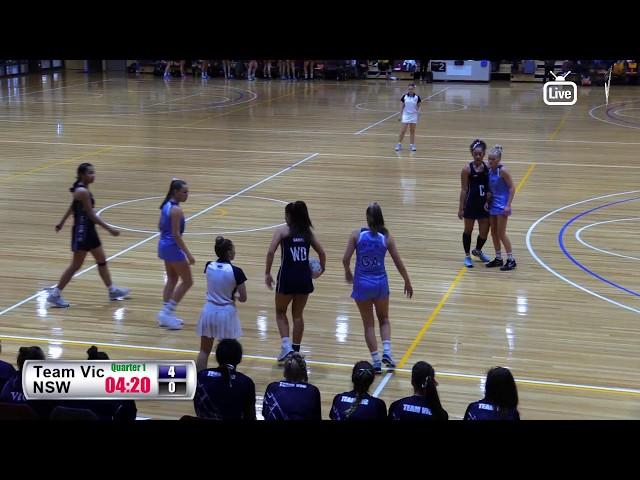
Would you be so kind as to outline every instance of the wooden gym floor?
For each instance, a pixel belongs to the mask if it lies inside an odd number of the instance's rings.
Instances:
[[[303,351],[310,365],[310,382],[320,387],[325,419],[335,394],[350,389],[351,365],[368,356],[359,315],[344,279],[341,258],[350,232],[363,224],[367,203],[378,200],[412,279],[414,299],[402,298],[402,281],[389,258],[387,264],[390,280],[393,351],[400,370],[379,376],[371,389],[388,403],[411,393],[410,368],[421,359],[435,366],[442,403],[452,419],[461,419],[468,403],[481,398],[487,369],[498,364],[511,368],[517,380],[523,419],[640,419],[640,284],[634,271],[638,261],[639,136],[638,89],[614,86],[606,109],[603,87],[580,88],[575,106],[546,106],[540,84],[419,84],[424,110],[418,129],[417,152],[393,152],[400,124],[396,113],[407,82],[369,81],[234,81],[98,75],[60,72],[0,80],[0,170],[2,241],[0,245],[0,359],[14,363],[18,346],[38,344],[53,358],[82,359],[89,345],[98,345],[114,359],[194,359],[200,343],[194,332],[206,285],[201,269],[212,258],[214,234],[226,231],[237,247],[236,263],[247,273],[249,302],[239,305],[245,356],[239,370],[255,379],[258,396],[283,373],[274,360],[280,345],[275,319],[273,295],[263,284],[264,259],[274,226],[283,222],[284,203],[300,199],[307,202],[316,232],[328,255],[327,269],[306,306]],[[519,267],[513,272],[462,267],[462,223],[457,217],[460,170],[470,159],[468,147],[474,138],[504,145],[503,160],[518,187],[508,228]],[[48,309],[41,289],[53,285],[70,260],[70,221],[58,235],[53,228],[67,208],[77,165],[87,160],[96,166],[97,180],[92,189],[104,220],[123,229],[119,238],[100,232],[115,283],[132,288],[131,300],[110,303],[95,268],[82,272],[64,291],[70,309]],[[196,258],[194,286],[178,309],[187,324],[181,332],[159,329],[154,316],[160,307],[164,265],[156,257],[158,206],[173,176],[188,180],[192,195],[184,207],[188,217],[186,240]],[[139,401],[140,417],[174,418],[193,413],[192,402]],[[494,254],[490,239],[484,252]]]

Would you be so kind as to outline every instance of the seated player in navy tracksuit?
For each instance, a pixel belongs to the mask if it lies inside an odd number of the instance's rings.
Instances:
[[[414,395],[393,402],[389,409],[389,419],[394,420],[426,421],[433,420],[448,420],[448,413],[442,408],[436,387],[435,372],[431,365],[423,361],[418,361],[412,369],[412,383],[414,390]]]
[[[469,404],[464,416],[464,420],[520,420],[519,412],[517,408],[518,402],[518,395],[515,381],[510,371],[503,367],[493,367],[487,374],[485,386],[485,396],[482,400]]]
[[[265,420],[321,420],[321,406],[320,393],[317,387],[308,383],[308,378],[306,364],[301,354],[294,352],[286,358],[284,366],[284,380],[269,384],[264,395],[262,414]]]

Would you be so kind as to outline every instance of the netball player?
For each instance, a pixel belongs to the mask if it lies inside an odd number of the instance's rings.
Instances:
[[[476,246],[472,253],[486,263],[491,260],[482,251],[489,232],[489,214],[486,209],[487,197],[489,191],[488,184],[488,165],[483,161],[486,150],[486,142],[477,139],[472,142],[470,149],[473,160],[462,169],[461,176],[461,187],[459,203],[458,217],[464,220],[463,247],[465,252],[464,265],[470,269],[474,266],[470,255],[471,241],[474,224],[477,220],[479,230]]]
[[[416,151],[415,142],[415,132],[420,108],[421,100],[420,96],[415,93],[415,84],[411,83],[408,87],[408,92],[401,97],[402,106],[401,113],[399,120],[402,124],[398,142],[395,149],[396,151],[400,151],[402,148],[402,142],[408,127],[410,130],[410,143],[409,147],[410,151]]]
[[[67,218],[73,214],[74,220],[71,247],[73,257],[70,265],[63,273],[57,285],[49,290],[47,301],[55,307],[64,308],[69,307],[69,303],[63,299],[61,293],[77,271],[81,268],[88,252],[92,254],[98,266],[98,272],[108,290],[109,300],[119,300],[128,296],[129,288],[120,288],[113,285],[107,263],[106,257],[96,230],[97,223],[115,237],[121,233],[107,224],[94,212],[95,200],[88,186],[94,183],[96,175],[95,167],[89,163],[82,163],[77,169],[77,179],[70,189],[74,198],[62,219],[55,227],[56,233],[62,229]]]
[[[353,231],[350,237],[343,258],[343,263],[346,281],[353,284],[352,297],[358,306],[363,321],[365,333],[365,340],[370,351],[376,373],[381,373],[382,362],[391,368],[395,368],[395,362],[391,355],[391,332],[389,318],[389,289],[387,276],[384,264],[385,255],[388,250],[398,270],[405,282],[404,292],[411,299],[413,291],[409,276],[397,250],[394,240],[384,224],[384,220],[380,206],[376,203],[372,203],[367,207],[366,214],[368,227]],[[378,319],[383,346],[383,355],[381,360],[379,355],[375,333],[374,306]],[[355,277],[351,272],[350,263],[354,250],[356,254],[356,262]]]
[[[265,282],[269,289],[273,289],[274,280],[271,275],[271,269],[276,249],[280,245],[281,253],[281,265],[278,272],[275,297],[276,319],[281,339],[281,352],[277,358],[280,363],[292,352],[299,352],[304,329],[303,311],[308,299],[308,295],[314,291],[311,271],[309,267],[309,254],[311,246],[318,254],[321,266],[320,276],[325,271],[326,257],[325,252],[312,231],[313,226],[309,217],[307,206],[302,200],[287,204],[285,211],[286,225],[279,228],[275,231],[266,257]],[[289,325],[286,313],[290,302],[292,306],[293,330],[292,344],[289,337]]]
[[[507,221],[512,212],[511,206],[515,193],[515,187],[511,175],[501,163],[501,159],[503,148],[501,145],[495,145],[489,153],[489,185],[491,196],[489,204],[489,208],[492,240],[496,252],[496,256],[494,260],[486,264],[488,268],[500,266],[500,270],[505,271],[514,269],[517,265],[512,253],[512,245],[506,233]],[[503,264],[501,252],[501,243],[505,246],[507,257],[507,262]]]
[[[207,300],[203,307],[197,327],[197,332],[201,339],[201,346],[196,365],[198,371],[205,369],[213,346],[214,339],[236,339],[243,335],[235,301],[246,302],[247,294],[245,283],[247,279],[242,269],[230,263],[235,259],[235,249],[231,240],[218,236],[215,242],[215,252],[218,257],[215,262],[207,262],[204,272],[207,278]]]
[[[176,317],[175,311],[178,304],[193,284],[190,266],[194,264],[195,260],[186,245],[182,237],[185,227],[185,219],[179,204],[187,200],[189,191],[186,182],[178,179],[173,179],[165,199],[160,206],[161,213],[159,223],[160,236],[158,246],[158,257],[164,261],[167,280],[163,292],[164,308],[156,315],[160,326],[173,330],[182,328],[183,321]]]

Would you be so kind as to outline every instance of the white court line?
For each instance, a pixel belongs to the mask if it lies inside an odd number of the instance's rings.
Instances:
[[[256,128],[211,127],[151,125],[130,124],[94,123],[59,121],[40,121],[0,118],[0,122],[15,123],[26,123],[52,125],[58,124],[93,127],[118,127],[147,129],[151,128],[156,130],[161,129],[168,129],[173,130],[178,129],[195,130],[228,131],[232,132],[239,131],[250,133],[271,133],[287,135],[292,134],[312,135],[312,134],[333,136],[338,135],[346,135],[350,136],[354,134],[350,132],[323,130],[296,130]],[[507,141],[547,142],[554,143],[600,144],[609,145],[640,145],[640,142],[597,141],[587,140],[559,140],[528,138],[512,138],[505,136],[491,136],[479,135],[480,138]],[[458,139],[467,140],[471,137],[465,136],[431,135],[426,135],[416,134],[416,138],[453,139]],[[369,133],[366,135],[381,136],[398,136],[394,133]],[[505,135],[510,134],[505,131]]]
[[[184,220],[187,222],[236,197],[247,191],[252,189],[282,174],[319,155],[317,153],[313,153],[302,160],[297,162],[282,170],[273,174],[254,184],[239,191],[187,218]],[[141,245],[142,245],[159,236],[159,232],[107,258],[107,262],[118,257]],[[0,316],[39,296],[40,292],[37,293],[1,311]],[[97,263],[75,274],[73,279],[97,267]],[[48,288],[56,287],[54,285]]]
[[[364,132],[373,127],[383,122],[388,119],[393,117],[399,114],[401,112],[396,112],[375,123],[359,131],[354,133],[353,135],[359,135]]]
[[[290,155],[304,155],[308,152],[251,150],[231,149],[200,148],[184,147],[165,147],[145,145],[120,145],[98,144],[72,143],[36,141],[8,140],[0,140],[0,144],[4,143],[19,144],[36,144],[70,146],[104,147],[120,148],[165,150],[207,152],[251,153],[263,154]],[[333,153],[317,153],[321,156],[391,159],[398,160],[398,156],[371,155],[359,154]],[[567,163],[561,162],[542,162],[538,161],[537,164],[558,167],[596,167],[601,168],[602,164]],[[447,162],[459,162],[461,158],[429,157],[411,155],[411,157],[405,157],[414,160],[431,160]],[[607,168],[619,168],[640,169],[640,165],[615,165],[607,164]],[[518,164],[530,165],[531,161],[527,161],[509,160],[509,163]]]
[[[224,235],[240,233],[247,233],[266,230],[285,225],[285,223],[243,230],[219,232],[196,232],[194,233],[186,232],[182,235]],[[98,217],[104,212],[112,208],[127,204],[150,200],[164,199],[164,196],[155,196],[151,197],[148,197],[124,201],[105,206],[97,212]],[[157,233],[154,231],[125,227],[105,222],[110,226],[121,230],[142,233],[152,234]],[[242,198],[251,198],[270,201],[281,204],[287,205],[287,201],[264,197],[247,195],[243,195]],[[190,197],[201,196],[216,196],[216,194],[190,194]]]
[[[586,229],[599,225],[627,221],[635,221],[640,220],[640,217],[635,217],[631,218],[627,218],[604,221],[593,223],[585,226],[579,229],[575,234],[576,239],[583,245],[589,248],[597,251],[603,253],[610,255],[628,259],[636,260],[640,260],[640,258],[629,256],[624,255],[598,248],[592,245],[585,241],[581,237],[581,232]]]
[[[88,341],[68,340],[57,338],[37,337],[10,335],[0,335],[0,339],[23,340],[62,344],[79,345],[94,345],[100,347],[129,348],[134,350],[176,353],[197,354],[199,350],[182,349],[167,347],[154,347],[139,345]],[[621,387],[611,387],[581,384],[568,383],[529,379],[516,377],[516,382],[520,384],[539,385],[570,388],[579,388],[588,390],[623,393],[640,394],[640,390]],[[477,380],[482,382],[486,375],[465,374],[450,372],[438,371],[437,376],[442,377]],[[305,362],[310,365],[343,367],[347,369],[353,368],[352,364],[318,361],[309,359]],[[372,396],[377,396],[392,377],[393,373],[387,373]],[[255,355],[243,355],[243,358],[276,362],[274,357]],[[397,368],[393,371],[410,374],[412,369],[402,368]]]
[[[23,144],[38,144],[49,145],[72,146],[95,147],[103,147],[121,148],[163,150],[192,151],[199,152],[219,152],[242,153],[272,154],[301,155],[305,155],[309,152],[277,151],[251,150],[215,149],[215,148],[200,148],[145,146],[146,145],[116,145],[98,144],[76,143],[56,142],[34,141],[4,140],[0,140],[0,143]]]
[[[570,280],[554,270],[545,263],[535,252],[531,244],[531,237],[537,225],[549,217],[561,211],[565,210],[574,206],[601,199],[640,192],[640,190],[633,190],[631,191],[616,193],[595,197],[568,205],[559,208],[553,211],[548,213],[534,222],[526,233],[526,244],[530,253],[537,262],[544,268],[558,278],[571,285],[583,291],[600,299],[635,313],[640,313],[640,310],[623,304],[588,289]]]
[[[25,93],[19,93],[15,95],[6,96],[4,97],[0,97],[0,101],[7,98],[12,98],[25,96],[34,94],[39,93],[44,93],[52,91],[57,90],[74,87],[76,86],[89,85],[95,83],[103,83],[113,81],[113,79],[109,80],[102,80],[90,82],[86,82],[68,85],[65,86],[48,89]]]
[[[105,118],[112,117],[130,117],[150,115],[158,115],[170,113],[175,113],[192,112],[206,110],[216,108],[234,107],[246,103],[251,102],[258,98],[258,95],[254,92],[250,90],[244,90],[233,87],[227,87],[233,90],[239,90],[242,92],[248,92],[250,97],[246,100],[230,103],[213,102],[205,106],[197,108],[174,110],[164,110],[156,112],[144,112],[144,105],[142,111],[129,113],[97,113],[83,114],[77,113],[73,115],[76,117],[96,118],[101,117]],[[27,118],[36,118],[42,115],[23,115]],[[9,114],[5,115],[0,115],[1,118],[6,118],[12,116]],[[110,107],[110,104],[102,104],[106,107]]]
[[[387,373],[384,377],[383,379],[375,390],[372,396],[375,397],[379,397],[379,395],[392,377],[393,373]]]
[[[145,106],[144,104],[142,108],[148,108],[169,103],[188,98],[201,95],[201,93],[199,92],[194,94],[180,97],[162,102],[157,103]]]
[[[354,135],[359,135],[364,132],[373,127],[396,115],[400,114],[400,112],[397,112],[393,114],[386,117],[382,120],[371,125],[359,131],[354,133]],[[425,98],[425,100],[429,100],[428,99],[445,91],[451,87],[447,87]]]

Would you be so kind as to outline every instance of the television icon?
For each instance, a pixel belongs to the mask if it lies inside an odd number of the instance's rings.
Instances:
[[[566,75],[560,76],[554,76],[556,80],[545,83],[543,87],[543,99],[546,105],[574,105],[577,101],[577,85],[573,82],[564,80],[571,72],[568,72]]]

